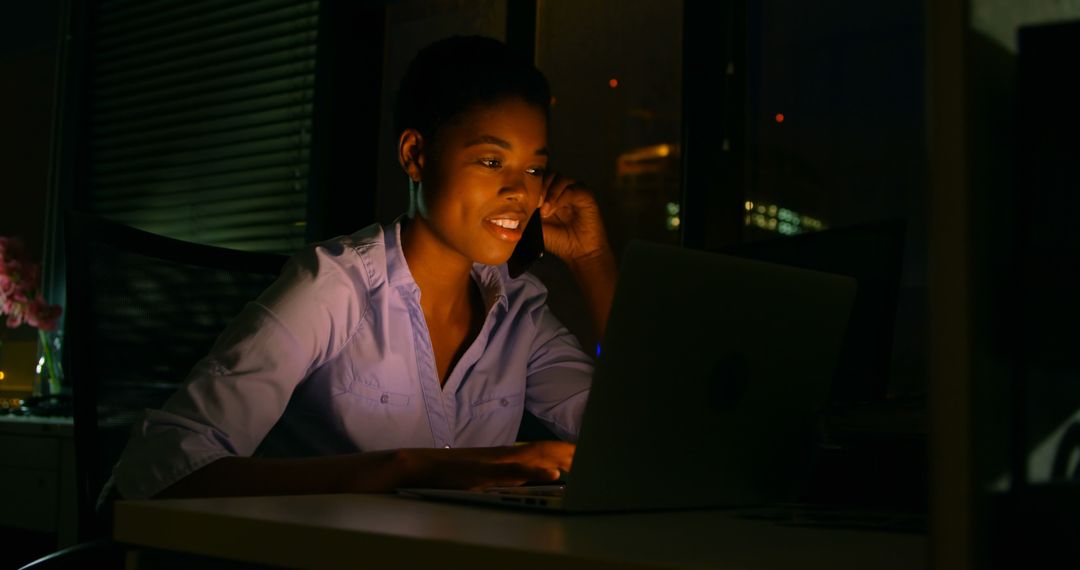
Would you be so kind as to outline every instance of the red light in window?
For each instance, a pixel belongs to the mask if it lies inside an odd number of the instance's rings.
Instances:
[[[613,78],[609,80],[609,86],[613,89],[617,87],[618,85],[618,80],[615,78]]]
[[[775,116],[775,121],[778,123],[783,123],[785,119],[785,117],[783,113],[777,113]]]

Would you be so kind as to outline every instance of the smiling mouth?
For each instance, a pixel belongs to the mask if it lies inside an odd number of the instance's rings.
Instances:
[[[500,217],[485,218],[484,222],[484,226],[497,238],[503,241],[516,242],[522,237],[525,221],[515,217]]]
[[[521,222],[515,219],[501,218],[487,220],[491,223],[500,227],[513,230],[518,228]]]

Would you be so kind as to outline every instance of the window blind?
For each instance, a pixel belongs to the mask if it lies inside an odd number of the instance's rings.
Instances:
[[[93,15],[94,41],[90,55],[87,208],[101,216],[151,232],[183,240],[243,250],[290,253],[305,243],[305,233],[318,15],[318,1],[276,0],[133,1],[101,0]]]

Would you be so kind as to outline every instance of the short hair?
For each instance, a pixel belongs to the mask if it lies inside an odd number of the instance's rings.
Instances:
[[[453,36],[435,42],[421,49],[408,66],[399,87],[394,108],[394,127],[396,136],[409,127],[418,130],[425,139],[434,141],[440,128],[479,106],[497,102],[509,97],[519,97],[540,110],[548,117],[551,96],[547,79],[528,59],[524,58],[496,39],[480,36]]]

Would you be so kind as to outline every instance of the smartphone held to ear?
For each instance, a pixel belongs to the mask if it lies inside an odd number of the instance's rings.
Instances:
[[[542,222],[539,207],[534,212],[524,228],[523,234],[507,263],[508,270],[510,277],[516,278],[529,269],[529,267],[544,255],[544,243],[542,229]]]

